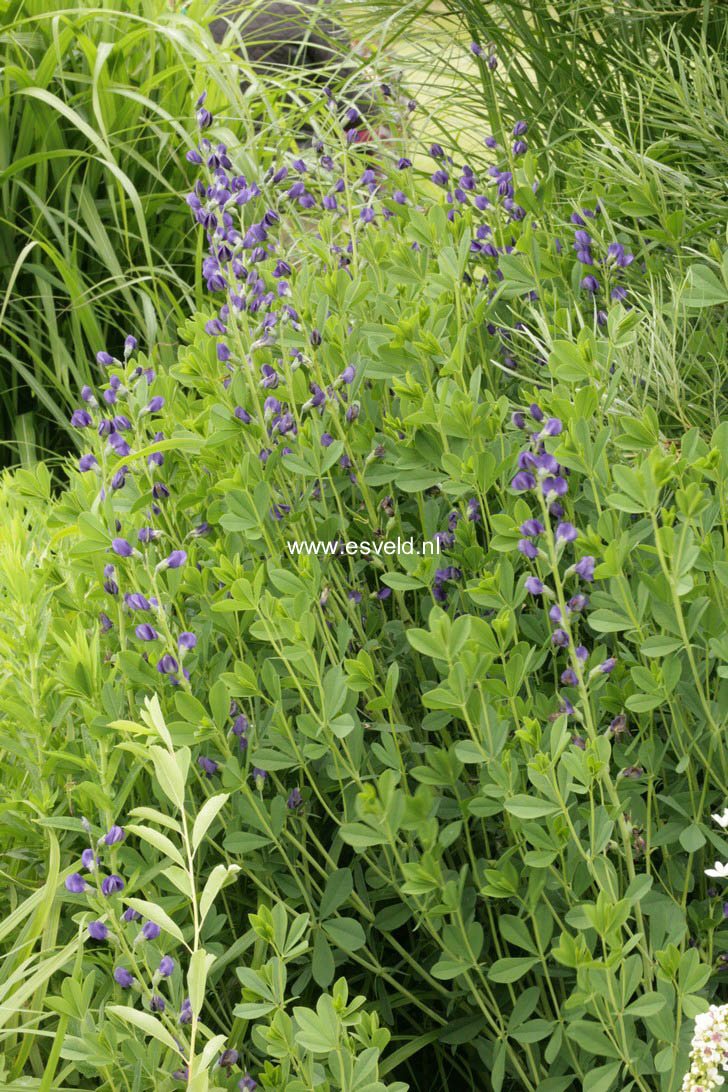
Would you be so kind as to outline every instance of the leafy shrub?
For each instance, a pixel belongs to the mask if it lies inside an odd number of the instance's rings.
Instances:
[[[47,709],[66,730],[58,768],[70,761],[96,773],[70,790],[75,808],[99,820],[71,819],[59,794],[43,824],[70,865],[60,873],[70,894],[56,934],[66,948],[41,960],[47,982],[78,961],[61,994],[34,996],[62,1021],[52,1064],[88,1083],[114,1061],[127,1083],[157,1089],[180,1064],[163,1032],[187,994],[203,1046],[198,1087],[231,1087],[234,1056],[264,1088],[377,1088],[390,1072],[413,1088],[483,1087],[555,1090],[676,1089],[687,1065],[691,1020],[716,994],[726,933],[719,896],[702,878],[709,852],[726,853],[728,842],[705,821],[727,790],[724,747],[726,695],[726,427],[669,436],[654,411],[631,409],[644,270],[659,278],[672,259],[660,245],[647,244],[608,192],[563,196],[527,147],[525,122],[500,135],[491,173],[455,168],[438,146],[433,180],[421,181],[405,157],[385,165],[332,125],[327,145],[294,162],[239,171],[201,103],[199,164],[209,172],[187,199],[211,246],[202,273],[221,308],[205,308],[184,324],[178,361],[162,372],[129,334],[122,359],[98,353],[107,380],[85,389],[73,423],[90,440],[68,488],[39,523],[46,542],[35,566],[64,584],[62,607],[48,621],[61,655],[42,682],[18,669],[4,679],[4,708],[13,718],[25,703],[41,730]],[[89,912],[118,939],[121,904],[165,931],[164,943],[136,973],[142,1002],[130,1007],[103,940],[88,943]],[[112,881],[93,896],[78,860],[102,839]],[[14,794],[31,762],[11,724],[6,726]],[[175,962],[164,1010],[153,1000],[154,964],[163,954]],[[370,553],[310,553],[301,543],[366,540]],[[691,273],[690,306],[723,305],[699,292],[717,274]],[[30,1049],[14,1044],[6,1059],[13,1079],[22,1075]],[[384,543],[438,543],[440,552],[390,552]],[[39,887],[47,870],[28,852],[24,880]],[[18,479],[24,493],[43,495],[44,471]],[[202,830],[196,856],[183,853],[193,829]],[[37,833],[22,812],[17,821],[30,845]],[[367,1001],[352,1010],[344,983]],[[183,1058],[198,1057],[185,1029]],[[217,887],[204,921],[199,904]]]

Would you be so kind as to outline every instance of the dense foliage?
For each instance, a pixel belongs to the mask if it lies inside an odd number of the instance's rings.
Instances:
[[[720,813],[728,793],[724,740],[728,705],[728,442],[724,384],[728,254],[722,221],[688,215],[687,189],[653,160],[637,176],[574,141],[543,149],[537,124],[500,98],[496,128],[467,160],[446,142],[418,150],[360,140],[356,108],[325,95],[310,147],[289,152],[248,146],[216,115],[212,92],[195,100],[197,134],[170,152],[190,179],[179,203],[201,288],[164,353],[141,325],[112,323],[78,384],[70,424],[80,448],[58,490],[45,463],[6,473],[0,489],[0,591],[3,890],[0,1079],[8,1090],[228,1088],[368,1092],[438,1089],[673,1092],[683,1085],[695,1017],[720,1000],[728,937],[720,888],[728,846]],[[380,88],[382,114],[410,103],[394,80]],[[489,53],[474,42],[473,63],[495,79]]]

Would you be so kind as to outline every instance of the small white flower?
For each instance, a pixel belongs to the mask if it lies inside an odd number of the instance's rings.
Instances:
[[[716,861],[713,869],[708,869],[704,870],[706,875],[715,878],[724,878],[728,877],[728,864],[723,863]]]
[[[728,827],[728,808],[726,808],[722,815],[714,814],[710,815],[712,819],[723,828]]]

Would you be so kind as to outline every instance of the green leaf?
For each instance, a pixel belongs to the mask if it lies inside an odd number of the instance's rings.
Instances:
[[[548,359],[548,366],[551,373],[559,380],[566,382],[578,382],[590,379],[591,371],[579,348],[571,342],[556,339],[553,343],[553,348]]]
[[[518,980],[530,971],[540,960],[536,957],[508,957],[495,961],[488,969],[487,977],[494,982],[507,984]]]
[[[138,826],[129,823],[125,828],[128,833],[138,836],[152,845],[171,860],[183,868],[185,867],[185,863],[181,853],[172,841],[166,835],[152,829]]]
[[[144,917],[158,925],[163,930],[184,944],[183,933],[170,916],[157,904],[134,898],[125,898],[125,903],[137,911]]]
[[[659,657],[667,655],[683,647],[683,641],[679,638],[670,637],[663,635],[656,635],[645,639],[639,650],[647,657]]]
[[[329,919],[323,923],[323,928],[328,936],[338,947],[347,952],[353,952],[364,946],[366,942],[366,936],[364,930],[359,921],[352,917],[337,917]]]
[[[683,830],[679,836],[679,841],[682,847],[689,853],[697,852],[705,845],[707,840],[701,828],[698,824],[693,823]]]
[[[588,1053],[600,1057],[615,1058],[619,1056],[617,1050],[602,1029],[600,1025],[593,1021],[583,1020],[576,1020],[566,1025],[566,1036],[574,1041]]]
[[[321,989],[326,989],[333,980],[335,972],[335,963],[333,954],[323,931],[320,929],[315,932],[311,970],[314,980]]]
[[[609,1092],[617,1078],[622,1065],[621,1060],[591,1069],[585,1074],[582,1086],[583,1092]]]
[[[194,854],[212,823],[229,798],[229,794],[222,793],[214,796],[205,801],[194,822],[192,833],[192,850]]]
[[[207,880],[200,899],[199,907],[200,921],[203,922],[217,895],[228,879],[232,878],[240,871],[240,867],[234,864],[229,865],[219,864],[214,867]]]
[[[192,953],[187,971],[187,992],[193,1012],[201,1012],[205,999],[205,985],[208,973],[217,957],[201,948]]]
[[[661,994],[654,992],[650,992],[642,995],[629,1004],[624,1011],[624,1015],[644,1018],[651,1016],[662,1010],[666,1004],[666,998]]]
[[[391,572],[382,575],[380,578],[381,582],[395,590],[405,591],[419,589],[426,586],[423,580],[404,574]]]
[[[708,266],[702,265],[696,265],[689,269],[684,290],[680,298],[687,307],[698,309],[728,303],[728,291],[724,284]]]
[[[321,919],[326,919],[331,915],[346,901],[353,891],[353,878],[351,870],[347,868],[337,870],[329,875],[321,900],[319,912]]]
[[[184,809],[185,782],[174,755],[155,744],[148,748],[155,767],[155,774],[160,787],[169,800],[178,807],[180,811]]]
[[[527,820],[540,818],[560,813],[561,809],[559,805],[523,794],[514,796],[511,800],[505,802],[505,809],[511,814],[518,818]]]
[[[158,1019],[151,1014],[129,1006],[117,1005],[107,1005],[105,1011],[114,1014],[124,1021],[139,1028],[146,1034],[155,1038],[178,1055],[178,1048],[174,1039]]]

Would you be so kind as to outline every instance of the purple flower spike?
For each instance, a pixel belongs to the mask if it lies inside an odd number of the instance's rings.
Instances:
[[[577,658],[581,663],[585,663],[588,658],[589,653],[586,647],[582,645],[576,647],[575,654]]]
[[[580,287],[592,295],[596,294],[600,290],[600,285],[597,279],[592,275],[587,275],[580,283]]]
[[[147,921],[142,928],[141,934],[145,940],[153,940],[160,936],[161,930],[160,926],[153,922]]]
[[[376,598],[380,600],[385,600],[391,596],[392,589],[388,587],[382,587],[376,594]]]
[[[557,628],[552,635],[552,643],[560,647],[567,647],[569,643],[569,636],[563,629]]]
[[[80,873],[74,873],[65,878],[65,888],[71,893],[83,893],[87,888],[86,881]]]
[[[168,977],[173,973],[175,965],[174,961],[170,956],[166,955],[161,959],[158,969],[159,976]]]
[[[111,827],[103,840],[106,845],[110,845],[117,844],[125,839],[125,831],[121,826],[114,824]]]
[[[112,549],[119,557],[129,557],[135,552],[134,549],[126,539],[122,538],[114,538],[112,541]]]
[[[574,525],[568,522],[563,522],[558,524],[556,531],[556,538],[557,542],[573,542],[576,538],[578,533]]]
[[[479,44],[475,42],[471,42],[469,47],[471,52],[474,55],[478,57],[482,57],[484,52],[482,48]]]
[[[124,989],[129,988],[134,984],[135,980],[128,970],[122,967],[116,967],[113,972],[114,979],[119,986]]]
[[[136,627],[135,632],[138,639],[145,641],[159,640],[159,634],[149,623],[142,623]]]
[[[113,874],[103,879],[101,887],[103,896],[109,896],[119,892],[124,889],[125,884],[122,878],[116,874]]]
[[[170,654],[164,654],[157,664],[157,669],[159,673],[173,675],[178,671],[179,667],[176,659]]]
[[[178,640],[178,644],[179,648],[189,651],[195,648],[197,641],[195,634],[188,631],[180,633]]]
[[[106,925],[102,922],[97,920],[98,921],[93,921],[88,924],[88,932],[92,939],[102,941],[108,940],[109,931]]]

